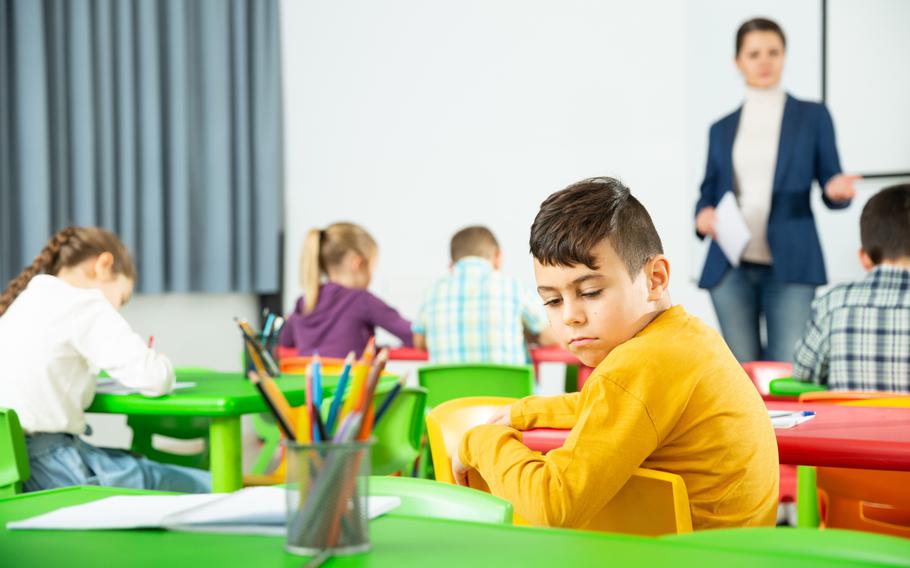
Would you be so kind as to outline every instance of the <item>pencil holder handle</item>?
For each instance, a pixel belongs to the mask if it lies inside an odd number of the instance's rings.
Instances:
[[[293,554],[312,556],[329,549],[333,555],[346,555],[367,551],[370,547],[367,504],[371,441],[364,442],[304,444],[286,442],[288,495],[287,510],[288,519],[286,549]]]

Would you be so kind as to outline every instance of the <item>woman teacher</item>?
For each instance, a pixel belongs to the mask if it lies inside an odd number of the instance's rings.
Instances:
[[[775,22],[760,18],[745,22],[737,31],[735,63],[747,84],[744,105],[711,126],[706,172],[696,207],[696,231],[699,236],[715,237],[715,207],[726,192],[733,191],[751,236],[737,267],[732,266],[715,241],[711,245],[698,286],[709,289],[725,340],[739,361],[766,360],[788,361],[809,317],[816,287],[826,283],[825,265],[810,204],[810,189],[814,179],[822,186],[824,203],[833,210],[847,207],[855,194],[854,183],[860,177],[841,173],[832,120],[824,104],[798,100],[783,91],[780,84],[785,55],[785,34]],[[762,346],[759,321],[765,318],[767,342]]]

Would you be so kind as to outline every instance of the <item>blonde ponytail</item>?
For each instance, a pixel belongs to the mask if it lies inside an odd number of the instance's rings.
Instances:
[[[318,300],[322,270],[320,261],[321,235],[322,231],[318,229],[311,229],[305,237],[300,260],[300,283],[304,293],[304,312],[309,313],[313,311]]]
[[[56,275],[63,268],[76,266],[87,259],[108,252],[113,256],[114,262],[111,270],[116,274],[122,274],[132,280],[135,278],[135,268],[126,248],[117,236],[110,232],[96,227],[83,227],[71,226],[61,230],[51,237],[46,245],[29,266],[10,282],[0,297],[0,315],[1,317],[34,276],[42,273]]]
[[[325,230],[313,229],[308,232],[304,240],[300,261],[300,284],[304,294],[304,313],[311,313],[316,307],[321,284],[322,275],[341,262],[347,253],[352,252],[366,259],[373,258],[378,248],[376,242],[366,230],[353,223],[342,222],[329,225]]]

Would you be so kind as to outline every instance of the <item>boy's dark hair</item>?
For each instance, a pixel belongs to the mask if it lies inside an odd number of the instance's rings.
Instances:
[[[576,264],[583,264],[592,269],[597,269],[591,250],[604,239],[608,239],[617,254],[624,262],[630,275],[633,279],[649,259],[663,252],[661,240],[646,209],[619,180],[608,177],[597,177],[581,181],[551,195],[543,202],[531,228],[530,249],[532,254],[541,264],[570,266]]]
[[[498,243],[492,232],[487,228],[483,226],[471,226],[460,230],[452,237],[450,248],[452,262],[456,262],[462,258],[468,256],[493,257],[499,249]]]
[[[910,257],[910,182],[885,188],[870,199],[863,208],[860,220],[861,239],[862,247],[875,265],[885,260],[893,260],[903,257]]]
[[[777,23],[772,20],[764,18],[753,18],[743,23],[736,32],[736,46],[735,55],[738,57],[742,49],[745,37],[748,33],[756,31],[766,31],[776,33],[781,39],[784,48],[786,48],[786,40],[785,35],[782,29]]]

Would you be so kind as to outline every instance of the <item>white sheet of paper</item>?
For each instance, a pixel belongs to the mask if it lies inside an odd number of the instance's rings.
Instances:
[[[112,394],[117,395],[134,394],[140,391],[134,388],[125,386],[111,378],[98,378],[96,386],[96,394]],[[177,390],[195,387],[197,383],[189,381],[175,382],[173,390]]]
[[[732,266],[738,266],[743,252],[751,238],[751,234],[745,222],[733,192],[729,191],[722,197],[715,210],[715,240]]]
[[[223,494],[195,494],[174,496],[158,495],[129,495],[109,497],[81,505],[66,507],[24,520],[6,523],[8,529],[49,529],[68,530],[152,528],[161,526],[167,517],[192,508],[202,506],[214,500],[225,498]]]
[[[814,414],[806,416],[800,411],[782,411],[768,410],[769,417],[771,420],[773,428],[778,429],[788,429],[797,425],[815,418]]]
[[[286,532],[286,508],[287,490],[276,487],[251,487],[229,494],[211,494],[168,496],[153,495],[115,496],[84,504],[64,508],[24,520],[7,523],[7,529],[72,530],[161,528],[185,531],[284,536]],[[375,518],[401,505],[399,497],[371,496],[366,500],[370,518]]]

